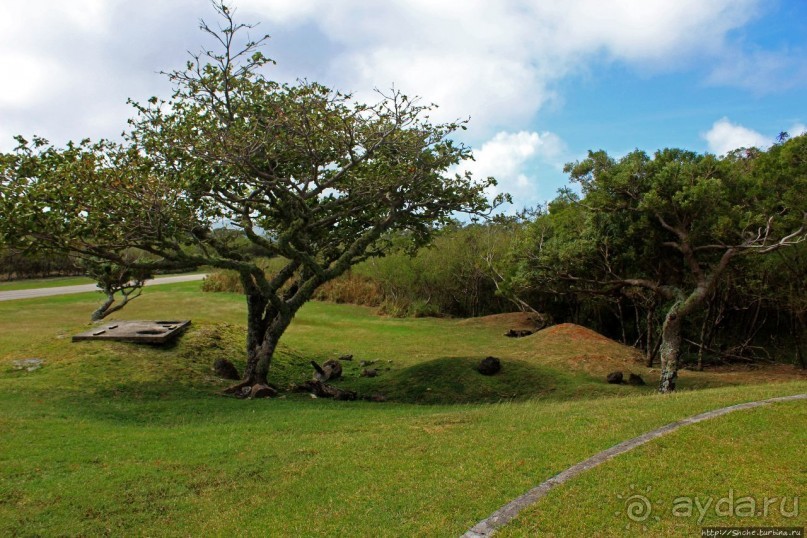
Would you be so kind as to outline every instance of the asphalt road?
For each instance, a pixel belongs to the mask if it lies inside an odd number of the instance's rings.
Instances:
[[[8,291],[0,291],[0,301],[34,298],[61,295],[99,291],[95,284],[78,285],[58,287]],[[148,286],[201,280],[207,275],[203,274],[196,274],[192,275],[185,275],[161,277],[156,279],[148,280],[146,284]]]

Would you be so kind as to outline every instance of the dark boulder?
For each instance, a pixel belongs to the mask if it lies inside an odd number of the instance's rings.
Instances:
[[[490,376],[498,373],[501,369],[501,360],[495,357],[489,356],[481,361],[477,368],[478,372],[484,375]]]
[[[263,384],[256,384],[251,387],[251,392],[250,394],[251,398],[269,398],[273,397],[277,395],[277,391],[271,387],[267,385]]]
[[[513,329],[509,329],[505,336],[513,338],[519,338],[528,336],[533,334],[535,331],[523,329],[521,330]]]
[[[361,377],[375,377],[378,375],[378,371],[375,369],[369,369],[365,368],[361,373]]]
[[[235,380],[239,380],[240,376],[236,368],[233,363],[226,359],[216,359],[213,365],[213,368],[216,375],[224,379]]]
[[[330,373],[329,380],[338,379],[342,377],[343,369],[341,363],[337,360],[332,359],[325,362],[322,369],[330,369]]]
[[[628,383],[629,385],[638,386],[642,386],[646,385],[646,383],[640,375],[632,373],[629,374]]]
[[[609,384],[619,384],[623,383],[623,373],[620,371],[616,371],[608,374],[606,379]]]

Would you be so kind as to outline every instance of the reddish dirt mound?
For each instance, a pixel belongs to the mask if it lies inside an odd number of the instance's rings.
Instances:
[[[492,327],[500,327],[505,330],[509,329],[522,330],[536,330],[545,325],[545,317],[537,313],[513,312],[515,313],[508,313],[491,315],[482,317],[465,319],[458,324],[462,325],[466,325]]]
[[[575,341],[582,341],[608,343],[620,345],[619,343],[604,336],[592,330],[582,326],[570,323],[562,323],[564,324],[555,325],[541,331],[540,334],[546,336],[566,336]]]

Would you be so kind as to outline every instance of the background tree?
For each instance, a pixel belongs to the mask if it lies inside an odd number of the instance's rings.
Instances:
[[[8,240],[123,263],[125,251],[134,247],[156,258],[129,265],[138,271],[204,265],[238,271],[247,298],[247,363],[243,381],[230,389],[240,394],[265,393],[272,356],[281,337],[297,312],[322,284],[338,276],[358,262],[385,254],[391,233],[402,234],[414,245],[427,244],[435,230],[456,212],[483,213],[491,208],[483,192],[494,180],[475,181],[470,175],[449,175],[447,171],[472,155],[468,148],[448,138],[464,124],[430,124],[429,109],[397,91],[380,96],[378,104],[366,105],[316,83],[280,84],[263,77],[263,68],[271,62],[258,50],[264,39],[249,39],[250,25],[236,23],[228,6],[216,4],[222,23],[218,29],[200,26],[217,46],[192,57],[184,70],[168,74],[177,87],[172,99],[139,105],[124,144],[84,141],[58,150],[39,138],[21,145],[11,159],[7,158],[2,188],[2,235]],[[232,247],[231,237],[214,231],[224,225],[239,232],[261,256],[286,259],[285,265],[275,274],[267,277],[254,260]]]
[[[146,280],[153,277],[149,270],[133,267],[139,261],[133,253],[124,254],[123,264],[95,258],[84,258],[79,263],[89,277],[95,280],[99,289],[105,296],[105,300],[91,315],[91,321],[99,321],[112,314],[122,309],[131,301],[140,296]]]
[[[562,293],[580,292],[614,298],[632,289],[645,289],[658,297],[666,309],[661,334],[661,393],[675,389],[682,344],[682,323],[704,305],[731,263],[739,256],[768,253],[804,240],[807,182],[804,135],[775,146],[769,152],[739,151],[723,159],[680,150],[663,149],[651,157],[638,150],[616,161],[604,152],[590,152],[587,159],[566,166],[572,180],[582,186],[582,198],[566,191],[533,224],[533,239],[524,253],[519,279]]]

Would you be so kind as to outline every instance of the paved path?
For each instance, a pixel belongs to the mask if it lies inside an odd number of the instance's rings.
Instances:
[[[61,295],[91,292],[98,291],[96,284],[86,284],[84,285],[63,286],[58,287],[8,291],[0,291],[0,301],[34,298]],[[147,286],[183,282],[202,280],[207,274],[196,274],[192,275],[185,275],[161,277],[147,281]]]
[[[757,407],[779,402],[807,399],[807,393],[739,404],[706,412],[671,423],[629,440],[623,442],[599,453],[563,471],[557,475],[545,481],[504,506],[466,532],[462,538],[481,538],[493,535],[497,529],[507,524],[519,514],[522,510],[535,503],[542,498],[553,488],[564,483],[572,478],[617,456],[673,431],[683,426],[700,422],[740,410]]]

